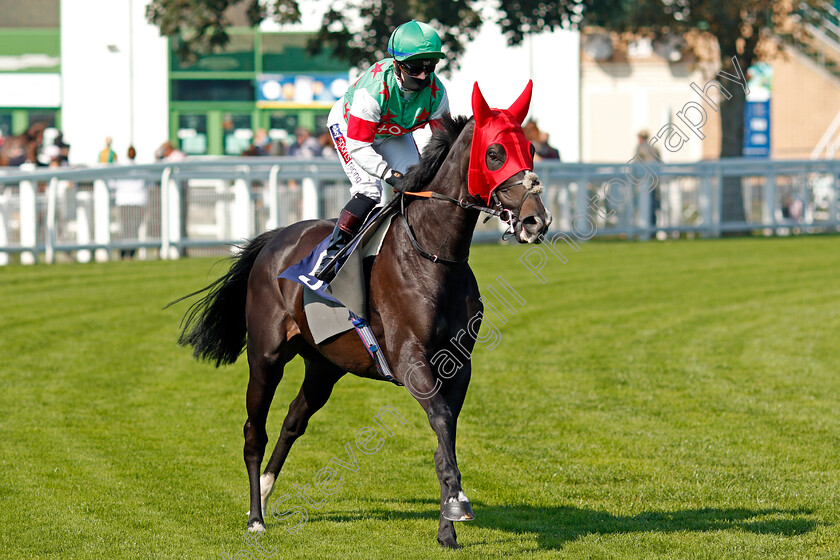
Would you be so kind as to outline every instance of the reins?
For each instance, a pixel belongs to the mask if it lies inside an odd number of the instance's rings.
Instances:
[[[460,201],[446,195],[430,191],[410,192],[399,189],[395,187],[395,190],[404,196],[400,198],[400,213],[410,241],[417,252],[423,257],[435,263],[452,264],[460,264],[466,262],[469,257],[469,250],[465,256],[454,259],[443,258],[436,254],[430,253],[424,250],[420,245],[407,218],[405,211],[405,195],[415,196],[419,198],[434,199],[442,200],[453,203],[465,208],[462,203],[472,204],[465,201]]]
[[[527,190],[519,205],[515,214],[510,210],[503,207],[494,190],[491,197],[498,209],[470,201],[464,198],[458,199],[432,191],[421,191],[417,192],[407,191],[394,187],[394,191],[402,195],[400,202],[400,213],[411,243],[420,255],[434,263],[453,264],[458,264],[466,262],[469,256],[469,251],[464,257],[453,259],[447,259],[424,250],[420,245],[407,218],[405,211],[405,196],[411,196],[419,198],[442,200],[456,205],[466,210],[475,210],[489,215],[484,219],[484,223],[492,217],[497,217],[508,225],[508,229],[504,233],[502,239],[506,240],[508,236],[513,234],[515,222],[519,215],[526,199],[532,194],[538,194],[543,190],[538,177],[531,170],[520,180],[498,188],[505,191],[520,185],[526,186]]]

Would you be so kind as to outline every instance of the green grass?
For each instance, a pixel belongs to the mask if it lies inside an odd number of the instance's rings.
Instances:
[[[483,290],[500,275],[527,300],[500,328],[500,344],[490,352],[480,344],[475,354],[473,380],[459,424],[459,467],[478,519],[457,526],[462,551],[443,551],[436,544],[439,487],[433,469],[434,438],[421,409],[402,388],[347,376],[292,451],[273,498],[309,482],[334,457],[346,457],[344,447],[383,405],[393,405],[407,420],[375,455],[356,454],[360,471],[342,474],[344,485],[293,534],[284,531],[291,523],[267,517],[268,531],[259,543],[276,558],[763,558],[837,558],[840,554],[840,357],[840,237],[745,239],[665,243],[589,243],[562,265],[550,255],[543,286],[518,260],[525,246],[474,247],[471,261]],[[247,368],[244,360],[220,370],[195,362],[175,341],[185,304],[161,310],[168,301],[203,286],[224,270],[206,258],[178,261],[0,268],[0,558],[221,558],[241,550],[264,559],[243,537],[248,488],[241,450]],[[270,447],[302,377],[302,363],[294,361],[279,388],[269,420]]]

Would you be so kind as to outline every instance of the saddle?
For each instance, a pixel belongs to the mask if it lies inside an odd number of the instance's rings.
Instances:
[[[388,365],[379,349],[368,323],[367,303],[370,266],[366,266],[366,260],[374,257],[378,254],[397,208],[392,201],[379,212],[371,216],[343,251],[336,256],[339,269],[334,279],[327,285],[312,275],[317,268],[322,254],[331,240],[329,235],[300,261],[283,271],[278,277],[296,281],[305,287],[303,298],[304,311],[315,343],[319,344],[327,339],[355,328],[369,353],[374,360],[383,379],[401,385],[393,377]]]

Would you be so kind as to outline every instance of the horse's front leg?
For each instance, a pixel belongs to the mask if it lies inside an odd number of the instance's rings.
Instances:
[[[426,411],[430,425],[438,438],[438,446],[435,452],[435,466],[441,489],[441,512],[438,536],[438,541],[443,547],[458,548],[457,537],[453,522],[472,520],[474,515],[469,502],[461,486],[461,475],[457,465],[455,445],[456,439],[457,421],[466,393],[470,377],[470,366],[467,362],[456,375],[445,383],[439,382],[428,367],[413,366],[411,376],[405,385]]]

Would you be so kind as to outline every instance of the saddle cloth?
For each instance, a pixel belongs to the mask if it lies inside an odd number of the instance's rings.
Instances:
[[[350,319],[350,312],[367,321],[367,283],[364,272],[363,259],[379,254],[385,235],[390,227],[393,214],[375,216],[365,228],[345,258],[338,273],[329,286],[312,275],[329,243],[330,235],[320,243],[304,258],[281,273],[277,278],[285,278],[301,283],[305,288],[303,296],[304,308],[309,326],[316,344],[326,339],[355,328]]]

